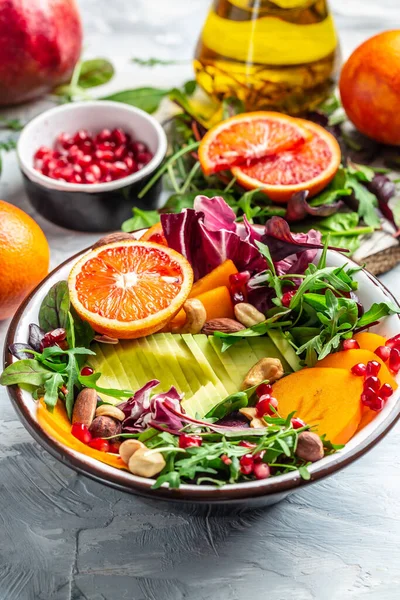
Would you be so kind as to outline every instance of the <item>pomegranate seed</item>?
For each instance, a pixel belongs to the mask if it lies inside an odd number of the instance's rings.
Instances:
[[[239,446],[247,448],[252,449],[256,447],[256,444],[245,440],[243,440],[237,445]]]
[[[234,305],[245,301],[245,297],[242,291],[237,291],[232,294],[232,301]],[[139,166],[138,164],[138,169],[140,170]]]
[[[278,403],[277,399],[268,395],[266,395],[261,397],[256,405],[256,413],[259,418],[263,417],[264,415],[268,415],[272,416],[276,414],[273,409],[278,409]]]
[[[115,442],[109,442],[109,448],[108,452],[115,454],[119,454],[119,450],[121,443],[119,442],[113,441]]]
[[[42,159],[49,154],[52,153],[51,149],[47,147],[43,146],[42,145],[35,153],[34,158],[37,159],[41,160]]]
[[[389,368],[392,373],[396,374],[399,372],[400,368],[400,351],[397,347],[393,347],[390,354],[389,361]]]
[[[258,397],[259,398],[264,395],[271,395],[272,393],[272,385],[264,383],[260,385],[259,385],[256,390],[256,394]]]
[[[254,461],[255,463],[260,462],[262,461],[265,455],[266,450],[263,450],[253,455]]]
[[[90,136],[87,130],[82,129],[77,131],[73,138],[73,142],[78,145],[79,145],[83,142],[87,141],[90,137]]]
[[[228,466],[232,464],[232,460],[225,454],[220,457],[223,463]]]
[[[131,144],[131,148],[136,157],[139,153],[147,152],[147,147],[144,143],[140,142],[134,142]]]
[[[74,143],[72,138],[66,133],[62,133],[57,137],[56,146],[57,147],[63,149],[67,149],[71,147]]]
[[[143,163],[145,165],[149,163],[152,160],[153,156],[150,152],[141,152],[143,153],[138,153],[137,158],[137,159],[139,163]]]
[[[391,385],[387,383],[386,383],[384,384],[383,384],[379,391],[379,396],[384,398],[386,399],[393,395],[393,389]]]
[[[381,366],[380,362],[374,361],[369,361],[366,366],[366,377],[372,376],[376,377],[379,373]]]
[[[290,304],[291,300],[294,296],[296,294],[297,290],[291,290],[289,291],[284,293],[281,300],[283,306],[288,308]]]
[[[351,371],[354,375],[361,376],[365,376],[366,372],[366,365],[362,363],[357,363],[359,364],[355,364],[352,368]]]
[[[109,444],[108,440],[100,438],[93,438],[88,444],[90,447],[102,452],[109,452],[110,448],[110,444]]]
[[[376,396],[376,398],[369,404],[369,408],[374,411],[377,412],[381,411],[383,409],[384,405],[384,399],[378,396]]]
[[[93,152],[94,148],[94,144],[91,138],[80,144],[80,148],[86,153],[90,154]]]
[[[122,129],[118,128],[112,131],[112,136],[114,141],[119,145],[126,144],[128,140],[127,135]]]
[[[243,456],[242,456],[239,461],[240,465],[240,472],[245,475],[248,475],[252,473],[254,466],[254,459],[252,455],[251,454],[247,454]]]
[[[77,160],[77,165],[78,165],[85,168],[86,167],[92,163],[92,156],[89,154],[83,154],[83,155],[78,157]]]
[[[400,348],[400,334],[397,334],[397,335],[387,340],[385,345],[391,348],[397,347],[395,348]]]
[[[128,169],[128,168],[125,162],[121,161],[117,161],[113,164],[113,168],[115,171],[119,171],[125,173]]]
[[[68,165],[68,161],[66,157],[62,157],[58,159],[56,163],[58,168],[62,168],[67,166]]]
[[[135,161],[132,157],[128,156],[127,155],[124,159],[124,161],[127,166],[129,171],[132,172],[136,172],[137,168],[137,165]]]
[[[271,473],[269,465],[265,463],[261,462],[259,463],[255,463],[253,469],[254,474],[256,478],[256,479],[261,480],[269,478]]]
[[[63,328],[58,328],[54,330],[48,333],[48,334],[55,343],[60,342],[66,339],[66,330]]]
[[[114,153],[110,150],[95,150],[94,155],[98,160],[111,161],[114,159]]]
[[[92,173],[88,172],[84,173],[85,183],[92,184],[98,182],[98,180]]]
[[[96,136],[96,142],[97,140],[101,142],[108,141],[111,139],[112,135],[111,131],[109,129],[105,128]]]
[[[343,350],[347,350],[360,349],[360,347],[358,343],[355,339],[347,339],[349,340],[344,340],[342,346]]]
[[[380,381],[377,377],[373,376],[370,376],[365,379],[364,385],[364,389],[368,389],[369,388],[375,391],[376,393],[380,388]]]
[[[385,362],[388,360],[390,355],[391,349],[389,346],[379,346],[375,351],[375,353],[379,358]]]
[[[242,272],[229,275],[229,282],[231,289],[239,289],[247,284],[250,278],[250,274],[247,270]]]
[[[101,176],[101,171],[100,167],[96,164],[92,164],[86,169],[86,173],[92,173],[97,180],[99,180]]]
[[[72,426],[71,430],[71,434],[76,438],[85,444],[89,444],[92,440],[92,436],[88,428],[85,424],[81,423],[74,423]]]
[[[296,430],[301,428],[305,426],[305,423],[300,418],[296,418],[296,417],[291,419],[291,424],[293,428],[294,429]]]
[[[180,435],[179,440],[179,447],[184,449],[190,447],[197,447],[202,445],[202,438],[199,436],[195,435],[191,435],[185,434],[184,433]]]
[[[86,366],[82,368],[80,372],[81,376],[89,376],[93,374],[94,373],[94,369],[88,366]]]
[[[81,175],[77,173],[72,176],[70,181],[71,183],[75,183],[79,184],[83,182]]]
[[[127,151],[127,149],[125,145],[123,145],[118,147],[117,147],[114,152],[114,158],[118,160],[119,160],[123,159],[126,155]]]
[[[377,396],[377,392],[370,388],[366,388],[361,396],[361,400],[363,404],[369,407],[372,402],[374,401]]]

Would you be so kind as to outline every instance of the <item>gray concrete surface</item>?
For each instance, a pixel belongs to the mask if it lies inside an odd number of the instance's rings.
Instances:
[[[0,600],[250,600],[398,600],[400,580],[400,425],[371,453],[346,470],[269,509],[235,514],[207,514],[144,502],[86,479],[58,462],[33,441],[18,420],[2,387],[0,391]],[[119,72],[110,89],[149,84],[176,84],[190,76],[190,65],[153,70],[139,69],[128,62],[130,57],[190,58],[209,0],[80,0],[86,31],[86,55],[111,57]],[[375,32],[400,25],[399,0],[337,0],[333,3],[345,56],[362,40]],[[66,231],[35,216],[24,195],[14,155],[5,156],[0,188],[0,196],[33,214],[43,228],[51,245],[53,266],[91,242],[94,236]],[[395,294],[400,294],[399,268],[381,278]],[[28,117],[44,106],[35,104],[16,112]],[[2,346],[8,323],[0,323],[0,342]]]

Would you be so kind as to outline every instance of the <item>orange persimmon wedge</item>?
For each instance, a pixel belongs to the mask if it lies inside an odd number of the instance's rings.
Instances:
[[[295,410],[296,415],[309,425],[316,426],[314,430],[320,435],[326,434],[327,439],[336,444],[344,444],[348,442],[357,430],[362,416],[362,408],[360,399],[363,386],[362,378],[352,375],[347,369],[325,368],[311,368],[298,371],[279,380],[273,386],[273,394],[278,401],[278,412],[283,418]]]
[[[337,368],[350,370],[353,366],[359,363],[367,364],[370,361],[377,361],[382,365],[378,375],[382,384],[387,383],[391,385],[394,390],[397,389],[398,385],[385,364],[379,357],[369,350],[359,349],[355,349],[353,350],[346,350],[335,353],[328,356],[316,364],[314,368],[326,368],[324,367]]]
[[[68,419],[65,409],[61,401],[58,401],[54,409],[53,413],[50,413],[41,399],[37,406],[37,415],[38,421],[43,430],[52,438],[70,448],[97,460],[114,467],[121,469],[127,469],[119,455],[98,451],[83,443],[76,438],[71,433],[71,424]]]
[[[361,349],[370,350],[368,351],[374,352],[380,346],[384,346],[386,342],[386,338],[375,333],[367,332],[361,332],[354,335],[354,339],[359,343]]]
[[[224,286],[229,287],[229,276],[238,273],[238,271],[232,260],[228,259],[215,268],[209,273],[195,282],[189,295],[190,298],[199,296],[199,295],[219,287]]]
[[[234,309],[229,290],[226,286],[221,286],[194,297],[199,299],[203,304],[206,310],[207,316],[207,321],[216,318],[234,318]],[[186,314],[182,309],[166,327],[167,331],[182,327],[186,320]]]

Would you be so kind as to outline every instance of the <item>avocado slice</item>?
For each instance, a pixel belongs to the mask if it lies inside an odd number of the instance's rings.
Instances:
[[[187,398],[191,397],[194,393],[184,373],[178,360],[177,354],[174,350],[173,346],[170,345],[168,335],[161,333],[152,336],[155,344],[157,344],[160,357],[165,365],[169,364],[170,367],[178,384],[178,388],[179,392],[184,394],[186,399]]]
[[[209,340],[209,337],[203,334],[197,334],[192,336],[217,376],[223,384],[229,394],[236,392],[237,388],[233,382],[220,353],[216,352]]]
[[[126,366],[126,370],[135,377],[137,389],[139,389],[149,381],[149,367],[147,363],[145,363],[144,367],[140,359],[141,352],[139,350],[138,340],[122,340],[120,343],[120,348],[119,350],[124,358],[124,363]],[[116,349],[118,352],[117,346]]]
[[[228,395],[227,391],[225,387],[219,379],[214,371],[208,362],[206,358],[201,350],[194,340],[192,334],[182,334],[182,338],[188,346],[193,355],[194,358],[198,363],[203,372],[206,379],[207,380],[212,382],[220,395],[221,399]]]
[[[208,381],[205,385],[200,388],[192,397],[186,400],[182,401],[182,406],[189,415],[195,418],[198,417],[202,418],[217,404],[224,398],[219,398],[219,394],[212,382]]]
[[[302,367],[300,359],[286,337],[280,329],[275,330],[273,329],[268,331],[268,335],[280,353],[280,354],[285,360],[290,366],[293,371],[298,371],[302,369]]]

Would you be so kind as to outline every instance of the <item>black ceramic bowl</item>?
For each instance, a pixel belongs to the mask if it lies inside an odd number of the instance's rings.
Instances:
[[[34,118],[24,129],[19,139],[17,150],[18,159],[28,197],[35,209],[44,217],[60,226],[75,230],[99,232],[116,230],[120,228],[122,222],[132,216],[132,207],[137,206],[142,209],[149,210],[156,208],[161,189],[161,182],[152,187],[141,200],[137,197],[139,193],[157,170],[165,156],[167,148],[167,141],[165,133],[160,124],[152,117],[140,109],[120,103],[108,101],[89,101],[64,105],[49,110]],[[33,156],[40,146],[52,146],[57,136],[62,132],[73,134],[80,129],[85,129],[95,134],[104,128],[121,128],[135,139],[146,143],[153,154],[153,159],[141,170],[127,177],[107,183],[87,184],[75,184],[49,178],[33,168]]]

